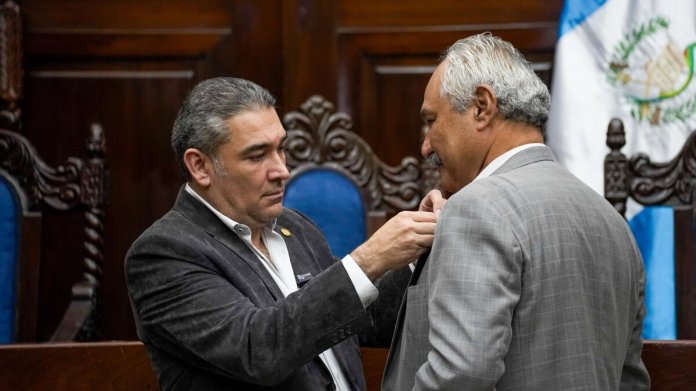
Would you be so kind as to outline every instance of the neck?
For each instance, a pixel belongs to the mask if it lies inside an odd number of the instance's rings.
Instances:
[[[256,228],[258,229],[252,230],[251,237],[252,243],[257,250],[264,254],[266,258],[270,259],[270,254],[263,241],[261,235],[262,229],[260,228]]]
[[[519,146],[532,143],[543,143],[543,137],[541,133],[538,129],[528,125],[514,122],[503,121],[494,134],[494,139],[483,163],[482,169],[498,157],[510,150]]]
[[[251,228],[251,239],[253,244],[258,247],[259,244],[262,244],[261,236],[262,230],[262,228]]]
[[[195,193],[219,213],[236,222],[247,226],[251,231],[252,242],[257,243],[261,241],[261,234],[263,227],[269,223],[262,224],[254,221],[250,218],[246,219],[232,214],[229,210],[220,207],[221,202],[217,202],[214,196],[204,187],[197,185],[194,180],[187,183]]]

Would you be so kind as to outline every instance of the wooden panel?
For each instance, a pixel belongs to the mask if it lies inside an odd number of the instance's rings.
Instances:
[[[419,155],[419,147],[421,142],[420,107],[425,86],[443,50],[460,38],[485,31],[479,26],[458,27],[444,26],[413,31],[373,30],[366,32],[349,29],[341,29],[338,36],[339,52],[339,89],[338,109],[352,115],[356,123],[356,129],[373,148],[377,155],[393,165],[406,155]],[[533,62],[546,82],[550,83],[551,66],[557,27],[555,23],[540,23],[522,27],[490,26],[493,33],[511,42]]]
[[[102,0],[96,7],[93,0],[52,0],[48,1],[32,0],[23,0],[22,7],[30,22],[28,26],[31,31],[44,31],[50,29],[87,29],[92,28],[103,29],[126,28],[141,29],[164,28],[204,28],[228,26],[232,20],[230,12],[231,8],[230,2],[226,0],[210,0],[193,2],[186,0],[149,0],[145,2],[138,0]]]
[[[24,344],[0,346],[0,390],[43,390],[62,391],[101,390],[126,391],[155,390],[159,389],[158,383],[150,364],[143,345],[138,342],[104,342],[100,343]]]
[[[283,4],[283,89],[282,98],[285,104],[282,108],[284,112],[294,110],[302,104],[306,99],[315,94],[322,95],[330,101],[336,102],[336,58],[337,48],[335,42],[335,20],[336,14],[334,1],[312,0],[285,0]]]
[[[0,346],[0,389],[7,390],[124,390],[149,390],[158,389],[157,382],[143,345],[138,342],[102,342],[100,343],[15,345]],[[696,379],[696,341],[645,341],[642,357],[651,377],[652,391],[672,391],[691,390]],[[361,352],[368,391],[379,390],[388,349],[382,348],[362,348]]]
[[[424,2],[417,0],[390,0],[377,2],[370,0],[340,0],[338,4],[338,24],[343,27],[373,27],[382,28],[396,26],[442,26],[484,24],[505,24],[514,23],[557,22],[563,0],[543,1],[524,0],[513,3],[506,0],[470,1],[453,0]]]
[[[183,180],[169,146],[171,128],[182,100],[197,81],[214,76],[236,76],[251,79],[274,91],[281,91],[282,73],[276,71],[281,54],[280,1],[255,2],[251,0],[155,1],[114,0],[99,2],[83,0],[29,0],[24,3],[26,24],[25,99],[23,103],[23,131],[50,164],[59,164],[62,156],[83,156],[85,134],[92,122],[101,122],[107,138],[107,157],[111,172],[110,202],[107,211],[103,269],[101,339],[137,339],[127,296],[123,268],[126,251],[141,232],[170,208]],[[69,237],[80,237],[81,232],[74,232],[75,222],[60,214],[44,217],[44,246],[39,297],[39,336],[42,341],[48,338],[66,307],[72,282],[80,279],[82,265],[66,264],[64,259],[80,259],[83,249],[66,246]]]
[[[231,34],[231,15],[229,3],[222,1],[207,1],[194,3],[182,0],[170,1],[155,0],[146,2],[129,0],[105,1],[96,4],[87,0],[78,1],[62,0],[47,2],[30,0],[24,2],[24,11],[27,17],[26,53],[30,56],[102,56],[109,57],[132,56],[203,56],[224,37]]]
[[[370,391],[375,391],[380,390],[383,372],[388,355],[389,349],[385,348],[366,348],[364,347],[360,349],[362,358],[367,390]]]
[[[360,95],[368,98],[360,102],[361,122],[358,128],[369,141],[378,156],[385,156],[389,164],[396,164],[406,155],[420,157],[420,152],[423,136],[422,127],[423,123],[420,114],[420,110],[423,98],[423,93],[434,67],[430,65],[415,65],[401,64],[391,61],[372,66],[363,74],[370,79],[363,84]],[[393,100],[398,96],[398,104]],[[390,128],[391,132],[383,131]]]
[[[645,341],[642,353],[642,358],[651,378],[651,390],[656,391],[691,391],[696,383],[696,341]],[[380,389],[382,376],[388,353],[388,349],[382,348],[361,348],[363,363],[368,391],[375,391]]]
[[[175,79],[88,78],[41,78],[29,77],[25,91],[35,97],[25,105],[25,129],[29,136],[46,149],[47,155],[70,156],[72,148],[83,144],[79,129],[88,129],[89,123],[96,121],[104,124],[107,140],[107,155],[111,173],[111,196],[107,210],[103,294],[103,325],[116,331],[129,330],[129,336],[133,338],[133,323],[126,295],[122,264],[126,251],[134,239],[156,218],[165,213],[172,204],[181,181],[179,173],[168,144],[171,126],[179,105],[191,84],[190,78]],[[62,216],[52,215],[45,218],[46,230],[55,234],[44,234],[44,245],[49,254],[71,254],[65,257],[47,257],[42,265],[41,319],[39,324],[45,325],[42,335],[45,339],[59,320],[67,302],[65,281],[78,281],[82,265],[65,265],[63,259],[80,259],[81,248],[66,248],[65,243],[80,243],[80,241],[67,241],[66,237],[79,237],[80,233],[71,232],[70,227],[77,225]],[[44,133],[49,129],[61,129],[70,130],[58,146]],[[53,105],[56,100],[62,102],[83,102],[79,105]]]
[[[693,310],[696,306],[696,260],[694,250],[694,241],[696,241],[696,220],[693,213],[696,209],[692,206],[686,207],[674,207],[675,265],[676,309],[677,339],[696,339],[696,314]]]
[[[645,341],[642,354],[642,358],[651,378],[651,389],[654,391],[688,391],[693,390],[696,383],[696,341]]]

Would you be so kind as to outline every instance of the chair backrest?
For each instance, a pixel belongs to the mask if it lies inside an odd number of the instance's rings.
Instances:
[[[346,113],[336,113],[333,103],[320,96],[316,95],[309,98],[298,110],[287,113],[283,119],[288,138],[286,148],[287,165],[291,172],[291,176],[287,184],[284,205],[298,210],[308,216],[321,228],[335,256],[341,257],[361,243],[385,221],[388,214],[417,208],[426,186],[432,185],[432,181],[423,174],[425,169],[420,161],[413,157],[404,157],[399,166],[389,166],[377,157],[367,143],[357,134],[352,131],[352,120]]]
[[[74,212],[84,215],[84,237],[82,242],[70,244],[84,248],[84,280],[73,285],[71,302],[51,340],[80,340],[94,337],[101,276],[103,225],[107,175],[104,157],[105,143],[100,125],[93,125],[87,145],[88,159],[68,158],[66,163],[55,168],[45,163],[28,140],[14,131],[0,129],[0,193],[2,228],[7,235],[3,235],[1,248],[8,249],[0,255],[0,275],[4,276],[1,306],[2,320],[9,322],[0,327],[3,342],[37,341],[37,319],[42,236],[41,231],[42,213],[47,211]]]
[[[673,244],[667,243],[669,247],[658,251],[674,252],[674,285],[676,304],[677,339],[696,339],[696,261],[694,250],[694,242],[696,234],[694,215],[696,200],[694,196],[696,181],[696,132],[689,136],[680,152],[670,162],[652,162],[648,156],[641,153],[629,158],[620,151],[625,144],[625,134],[623,124],[619,119],[613,119],[609,125],[607,133],[607,145],[611,149],[604,162],[604,175],[605,197],[620,214],[625,215],[627,203],[629,199],[646,206],[671,206],[669,223],[673,224],[674,234]]]
[[[14,338],[14,322],[16,273],[18,236],[17,231],[17,203],[7,178],[0,177],[0,344],[12,342]]]
[[[301,169],[295,171],[286,185],[286,191],[284,201],[285,206],[301,211],[317,224],[326,237],[330,239],[329,243],[333,254],[340,258],[349,253],[364,241],[367,236],[367,225],[365,203],[361,190],[352,179],[347,176],[343,171],[325,166],[305,166]]]

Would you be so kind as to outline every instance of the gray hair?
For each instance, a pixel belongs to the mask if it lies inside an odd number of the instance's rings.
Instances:
[[[187,180],[190,180],[190,175],[184,163],[184,152],[190,148],[196,148],[213,159],[214,169],[219,172],[223,167],[218,158],[218,153],[220,146],[228,142],[230,137],[229,130],[225,121],[236,115],[249,111],[275,107],[276,100],[267,90],[248,80],[228,77],[219,77],[202,81],[196,85],[183,102],[173,126],[171,141],[171,146]]]
[[[476,87],[483,84],[490,86],[495,93],[499,111],[505,119],[529,124],[539,129],[544,135],[550,104],[550,95],[547,87],[534,72],[529,64],[518,50],[513,47],[510,43],[488,33],[483,33],[459,40],[447,49],[441,60],[447,60],[443,74],[440,94],[448,100],[454,111],[463,113],[473,102]]]

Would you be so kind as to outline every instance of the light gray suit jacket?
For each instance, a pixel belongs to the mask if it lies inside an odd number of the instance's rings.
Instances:
[[[649,377],[641,359],[642,342],[640,338],[644,313],[644,271],[641,257],[625,220],[601,197],[556,162],[550,149],[540,146],[529,148],[515,155],[491,176],[471,183],[450,198],[440,217],[431,254],[415,284],[409,287],[400,312],[383,382],[383,390],[623,390],[649,390]]]

